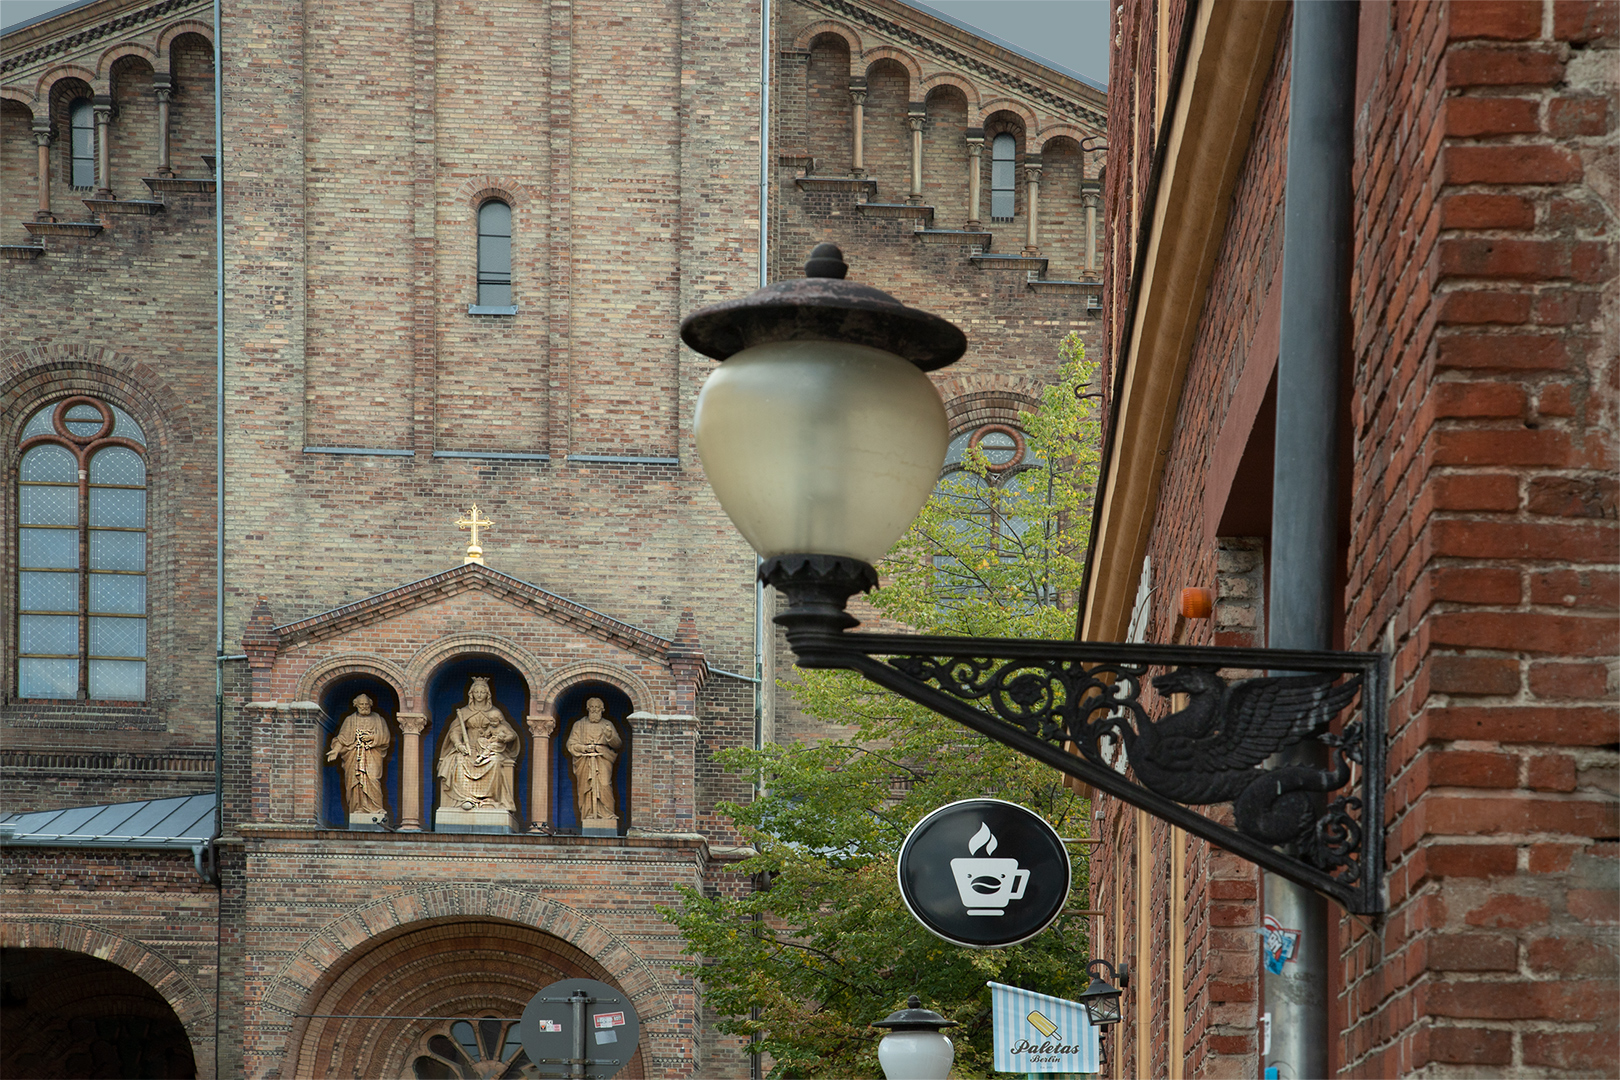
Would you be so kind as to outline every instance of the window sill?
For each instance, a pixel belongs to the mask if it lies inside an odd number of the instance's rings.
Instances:
[[[513,316],[517,314],[518,310],[517,306],[490,306],[470,305],[468,309],[468,315],[499,316]]]

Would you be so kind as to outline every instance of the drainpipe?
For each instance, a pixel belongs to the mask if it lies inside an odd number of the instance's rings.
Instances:
[[[760,44],[760,148],[758,206],[759,230],[758,242],[759,254],[758,284],[761,289],[769,283],[768,253],[770,153],[769,148],[771,54],[771,0],[760,0],[761,21]],[[764,704],[765,698],[763,653],[766,645],[765,602],[764,584],[756,572],[754,624],[754,748],[761,751],[764,741]],[[760,1054],[749,1054],[750,1080],[762,1080],[762,1062]],[[758,1007],[750,1011],[755,1022],[761,1017]],[[761,1037],[756,1032],[749,1039],[756,1044]],[[756,570],[762,561],[756,554]],[[755,915],[756,925],[761,916]]]
[[[1354,90],[1358,21],[1357,4],[1343,0],[1294,4],[1281,299],[1268,643],[1273,648],[1318,650],[1330,648],[1337,547],[1337,419],[1341,405],[1338,392],[1348,321]],[[1328,901],[1302,887],[1266,874],[1263,903],[1268,917],[1300,935],[1293,958],[1264,977],[1264,1008],[1269,1018],[1269,1051],[1263,1054],[1264,1077],[1324,1077],[1328,1075]],[[1324,764],[1308,758],[1290,758],[1278,763]]]
[[[225,307],[224,172],[221,19],[221,0],[213,0],[214,177],[215,181],[216,331],[216,668],[215,781],[216,811],[214,831],[215,843],[223,832],[223,663],[227,660],[225,645],[225,494],[224,447],[225,425]],[[215,1023],[215,1077],[223,1077],[222,987],[224,977],[223,952],[225,895],[216,855],[213,868],[220,887],[216,908]]]

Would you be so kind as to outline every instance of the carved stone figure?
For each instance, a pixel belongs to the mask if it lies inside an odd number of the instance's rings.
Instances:
[[[475,677],[469,686],[467,704],[459,708],[447,727],[437,769],[442,797],[441,806],[469,810],[488,808],[516,813],[514,770],[520,747],[518,734],[492,696],[487,677]]]
[[[391,738],[388,722],[381,714],[372,711],[373,700],[363,692],[352,700],[354,710],[344,717],[337,735],[331,740],[326,757],[327,762],[340,761],[344,779],[344,803],[350,817],[385,814],[384,772]]]
[[[614,784],[615,765],[622,745],[622,739],[613,723],[604,717],[605,706],[602,698],[592,697],[587,702],[587,715],[575,721],[565,744],[571,763],[576,805],[580,826],[587,829],[618,829],[618,814]]]

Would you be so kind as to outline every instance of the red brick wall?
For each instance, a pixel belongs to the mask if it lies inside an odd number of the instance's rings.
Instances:
[[[1347,631],[1356,647],[1395,650],[1389,797],[1390,916],[1375,934],[1348,920],[1346,1066],[1358,1075],[1390,1075],[1440,1064],[1604,1072],[1615,1062],[1615,692],[1617,553],[1614,466],[1616,345],[1614,216],[1601,194],[1612,189],[1617,6],[1611,4],[1534,3],[1368,6],[1362,15],[1355,297],[1357,476]]]
[[[22,226],[23,220],[32,220],[37,206],[37,154],[31,128],[32,116],[27,107],[8,98],[0,101],[0,240],[7,244],[29,243],[31,239]]]

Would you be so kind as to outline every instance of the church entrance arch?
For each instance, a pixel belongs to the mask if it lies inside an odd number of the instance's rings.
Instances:
[[[290,1039],[283,1076],[380,1076],[421,1078],[522,1076],[529,1070],[512,1022],[535,994],[550,983],[569,978],[592,978],[619,987],[605,968],[579,949],[534,927],[492,919],[445,918],[414,923],[372,940],[338,963],[312,990]],[[639,1078],[646,1075],[640,1048],[621,1076]]]
[[[0,948],[0,978],[4,981],[0,1004],[0,1076],[51,1078],[193,1078],[198,1074],[193,1049],[179,1017],[160,993],[140,977],[113,963],[83,953],[54,948]]]
[[[526,827],[525,810],[529,805],[531,741],[523,720],[529,715],[531,690],[524,676],[508,662],[490,654],[470,653],[452,657],[437,667],[427,681],[426,702],[430,725],[423,775],[423,805],[431,808],[434,832],[516,832]]]

